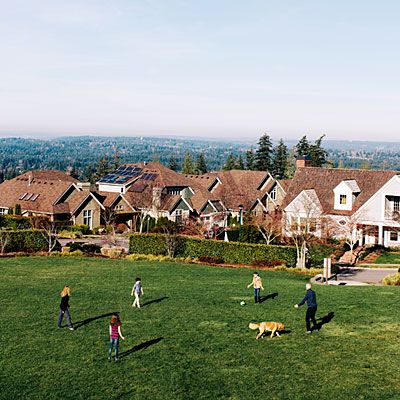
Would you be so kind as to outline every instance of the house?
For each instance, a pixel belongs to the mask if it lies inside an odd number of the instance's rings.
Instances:
[[[47,217],[50,221],[65,222],[71,222],[75,224],[86,224],[92,229],[100,224],[100,213],[104,208],[97,198],[91,193],[89,184],[81,183],[67,174],[61,171],[51,170],[43,171],[30,171],[10,180],[4,181],[0,186],[0,214],[6,214],[18,204],[21,208],[21,214],[24,216],[42,216]]]
[[[298,163],[294,177],[287,187],[286,194],[282,206],[284,212],[285,228],[287,233],[298,227],[307,225],[310,232],[318,236],[327,236],[339,238],[345,238],[360,245],[369,245],[378,244],[386,246],[400,246],[400,173],[396,171],[341,169],[335,169],[310,167],[302,161]]]
[[[283,196],[282,187],[268,172],[262,171],[236,170],[213,172],[202,175],[185,175],[191,182],[191,187],[194,193],[190,200],[202,220],[207,223],[211,227],[214,225],[225,226],[227,221],[227,216],[237,217],[242,224],[244,212],[258,213],[262,213],[277,206]],[[271,196],[276,200],[269,200]]]
[[[157,162],[144,162],[135,164],[127,164],[100,179],[97,183],[98,187],[96,195],[105,207],[111,209],[117,223],[124,223],[133,228],[138,218],[142,220],[147,216],[154,218],[166,217],[171,220],[180,222],[192,215],[196,216],[196,212],[191,204],[190,199],[193,195],[189,180],[182,175],[168,168]]]

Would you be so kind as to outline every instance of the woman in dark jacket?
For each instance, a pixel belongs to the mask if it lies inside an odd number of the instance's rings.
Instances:
[[[61,325],[63,317],[65,314],[69,330],[74,330],[69,309],[69,304],[70,288],[69,286],[65,286],[60,294],[61,298],[60,308],[58,322],[58,328],[61,328]]]

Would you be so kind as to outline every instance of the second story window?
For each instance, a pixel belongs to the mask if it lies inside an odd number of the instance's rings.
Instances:
[[[394,197],[393,204],[393,211],[398,212],[400,211],[400,197]]]
[[[271,190],[270,195],[270,196],[272,200],[276,200],[277,196],[277,188],[276,186]]]
[[[342,205],[346,205],[347,203],[347,197],[348,196],[344,195],[341,194],[339,198],[339,203]]]

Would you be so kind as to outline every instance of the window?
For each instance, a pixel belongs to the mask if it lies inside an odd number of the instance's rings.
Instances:
[[[19,200],[23,200],[24,198],[28,193],[27,192],[23,194],[19,197]]]
[[[168,188],[168,191],[167,189],[168,194],[176,195],[180,195],[181,193],[180,189],[178,188]]]
[[[398,241],[398,232],[396,231],[390,231],[390,241]]]
[[[28,200],[33,196],[33,193],[31,193],[27,195],[27,196],[23,199],[27,201]]]
[[[277,188],[276,186],[271,190],[270,195],[270,196],[272,200],[276,200],[277,196]]]
[[[347,196],[342,194],[339,197],[339,204],[344,205],[348,204],[347,203]]]
[[[397,196],[393,198],[393,211],[395,211],[399,212],[400,210],[400,197],[397,197]]]
[[[182,222],[182,211],[181,209],[177,209],[175,212],[175,222],[180,223]]]
[[[83,224],[87,225],[91,230],[92,228],[92,210],[84,210],[83,213]]]
[[[8,214],[8,209],[4,208],[0,208],[0,215],[3,215]]]

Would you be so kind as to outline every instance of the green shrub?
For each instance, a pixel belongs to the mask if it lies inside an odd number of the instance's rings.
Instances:
[[[101,246],[91,243],[70,242],[65,246],[69,247],[71,252],[73,252],[77,250],[79,250],[86,254],[100,254],[101,252]]]
[[[88,225],[82,224],[78,225],[72,225],[70,229],[71,231],[75,232],[79,232],[83,235],[86,235],[90,233],[90,229]]]
[[[32,229],[32,226],[28,217],[19,216],[15,215],[4,215],[1,221],[1,227],[12,230],[27,230]]]
[[[209,240],[183,236],[177,236],[175,256],[177,257],[194,259],[204,256],[214,257],[222,259],[225,263],[242,264],[250,264],[255,260],[283,260],[289,266],[294,266],[296,262],[296,251],[294,247],[240,243],[235,243],[213,240]],[[134,234],[130,236],[130,242],[129,253],[135,253],[161,255],[167,255],[166,235],[158,234]]]
[[[126,257],[126,259],[133,261],[151,261],[166,262],[177,261],[171,257],[167,256],[159,256],[148,254],[131,254]]]
[[[383,284],[386,285],[396,286],[400,286],[400,272],[397,272],[397,273],[386,276],[383,280]]]
[[[48,251],[48,243],[44,232],[39,230],[19,230],[17,231],[0,231],[0,243],[5,243],[5,253],[14,252],[29,252]]]

